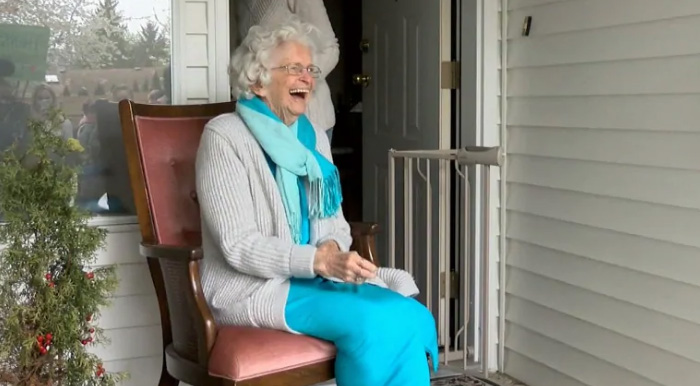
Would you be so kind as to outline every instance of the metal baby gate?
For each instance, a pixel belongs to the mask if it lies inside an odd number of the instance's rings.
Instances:
[[[443,349],[440,360],[445,364],[452,360],[463,359],[463,369],[467,369],[470,352],[469,329],[471,318],[470,306],[472,301],[478,302],[478,320],[474,320],[474,336],[479,336],[478,356],[481,370],[487,376],[489,365],[489,284],[490,170],[492,166],[501,166],[504,158],[500,147],[477,147],[446,150],[431,150],[389,151],[388,168],[388,266],[404,268],[413,275],[421,290],[420,300],[434,313],[437,303],[438,339]],[[470,175],[476,179],[481,178],[482,189],[474,194],[481,205],[480,214],[470,206]],[[479,259],[472,249],[477,242],[481,244]],[[403,261],[397,266],[396,255],[403,256]],[[450,326],[454,327],[454,340],[450,336]],[[397,185],[404,187],[397,195]],[[403,171],[397,175],[397,164]],[[421,180],[414,185],[414,179]],[[480,221],[481,227],[474,226]],[[475,295],[472,300],[472,289]]]

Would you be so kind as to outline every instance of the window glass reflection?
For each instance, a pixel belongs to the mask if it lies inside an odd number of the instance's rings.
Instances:
[[[59,2],[29,2],[22,0],[5,0],[0,3],[0,150],[7,149],[13,142],[27,143],[26,126],[29,119],[46,119],[51,110],[58,109],[63,113],[62,124],[54,130],[61,138],[77,138],[85,149],[85,163],[75,203],[98,215],[129,215],[135,213],[130,187],[118,113],[117,102],[123,99],[131,99],[141,103],[169,104],[171,100],[170,51],[170,0],[63,0]]]

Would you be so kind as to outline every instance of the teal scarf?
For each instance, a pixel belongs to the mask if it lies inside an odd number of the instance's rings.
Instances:
[[[312,219],[320,219],[334,216],[339,211],[342,200],[342,195],[338,170],[332,163],[316,151],[316,134],[309,120],[303,114],[290,126],[286,126],[259,97],[245,100],[238,100],[236,110],[264,151],[276,166],[275,179],[281,194],[287,218],[288,225],[295,243],[300,243],[302,238],[302,220],[305,215],[302,211],[301,202],[303,195],[299,187],[300,178],[309,186],[309,211],[308,216]]]

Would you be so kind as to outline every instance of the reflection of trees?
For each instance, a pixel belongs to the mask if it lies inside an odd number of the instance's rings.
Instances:
[[[84,44],[78,45],[79,58],[80,64],[84,67],[93,68],[100,67],[104,68],[123,67],[127,66],[131,52],[131,48],[127,39],[128,31],[125,25],[123,16],[117,8],[118,0],[99,0],[95,10],[91,15],[89,24],[82,34],[87,40],[93,40],[89,46]]]
[[[75,45],[79,43],[89,14],[88,10],[94,5],[94,0],[68,0],[46,1],[22,0],[5,0],[0,6],[0,23],[36,25],[48,27],[51,32],[48,57],[49,63],[60,66],[71,64],[74,59],[73,55]]]
[[[72,63],[75,67],[84,68],[108,68],[123,67],[128,65],[128,45],[125,39],[116,32],[110,23],[105,19],[95,18],[83,29],[81,36],[85,39],[81,39],[75,46],[75,52],[74,59]]]
[[[165,64],[169,56],[169,45],[167,40],[156,23],[152,21],[148,21],[141,29],[134,44],[133,57],[134,65],[146,67]]]
[[[165,21],[155,19],[146,21],[139,33],[131,34],[124,25],[127,20],[118,9],[118,0],[0,0],[0,23],[48,26],[51,32],[49,44],[48,60],[51,67],[92,68],[122,68],[157,65],[167,63],[169,59],[169,18]]]

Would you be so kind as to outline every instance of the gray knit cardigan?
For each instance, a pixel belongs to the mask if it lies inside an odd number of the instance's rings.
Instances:
[[[350,229],[341,211],[333,218],[311,221],[310,245],[295,245],[292,240],[280,194],[261,147],[236,112],[213,118],[205,127],[196,157],[196,183],[202,221],[202,246],[204,255],[201,279],[205,296],[218,324],[263,327],[291,331],[285,322],[284,309],[288,294],[290,277],[314,278],[313,263],[316,246],[328,240],[335,240],[343,251],[347,251],[351,243]],[[389,288],[407,296],[414,296],[418,291],[412,277],[405,272],[397,269],[381,268],[373,284]],[[330,147],[324,131],[316,130],[317,150],[331,161]]]

